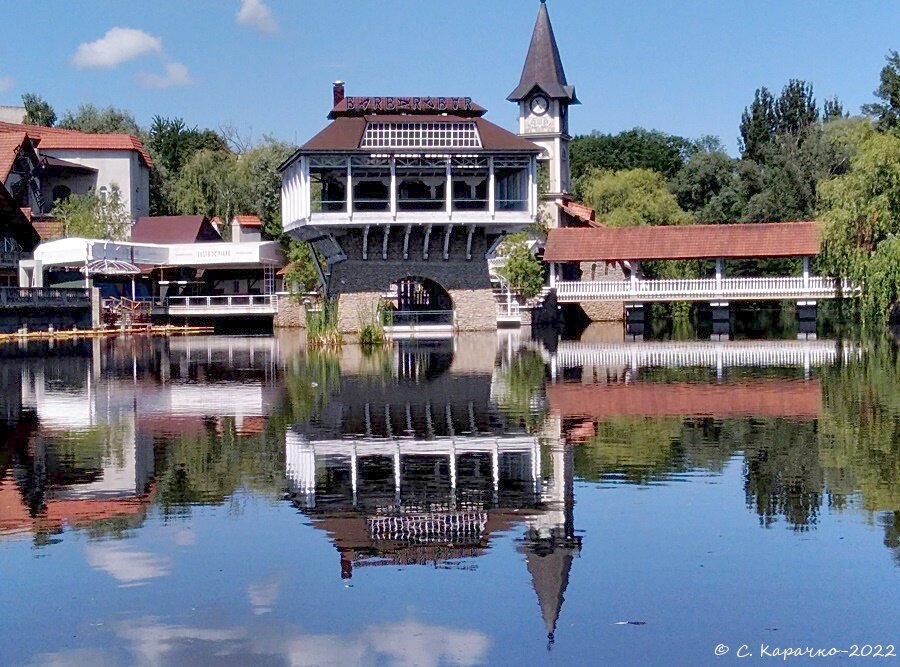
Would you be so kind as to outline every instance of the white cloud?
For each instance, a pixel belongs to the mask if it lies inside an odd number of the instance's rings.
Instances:
[[[91,567],[105,571],[123,585],[131,586],[142,584],[149,579],[161,577],[168,575],[171,568],[170,558],[146,552],[134,551],[121,544],[92,543],[85,546],[86,560]]]
[[[14,81],[11,77],[0,77],[0,92],[5,92],[9,90],[13,87]]]
[[[263,33],[273,33],[277,31],[278,27],[268,6],[261,0],[241,0],[241,6],[236,15],[236,19],[239,24],[245,25],[254,28]]]
[[[170,61],[165,66],[163,74],[140,72],[137,76],[139,82],[143,85],[150,88],[166,88],[189,85],[193,83],[193,81],[186,66],[180,62]]]
[[[279,595],[280,589],[278,583],[271,583],[267,584],[252,584],[247,587],[247,592],[254,616],[270,613],[273,609]]]
[[[131,28],[113,27],[105,35],[96,41],[83,43],[78,46],[72,59],[73,64],[80,68],[87,68],[91,67],[104,68],[114,67],[122,63],[144,55],[162,52],[162,42],[160,38],[152,36],[141,30]]]

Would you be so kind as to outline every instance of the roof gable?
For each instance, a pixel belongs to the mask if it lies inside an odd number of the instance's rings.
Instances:
[[[36,139],[41,150],[124,150],[137,152],[142,162],[148,167],[152,167],[153,162],[149,152],[138,137],[126,134],[96,134],[58,128],[51,128],[40,126],[26,125],[4,122],[0,122],[0,134],[26,132],[31,138]]]

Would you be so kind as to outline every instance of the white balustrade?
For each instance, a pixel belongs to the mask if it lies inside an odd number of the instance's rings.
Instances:
[[[168,297],[166,300],[167,312],[171,315],[236,314],[274,314],[277,310],[277,296],[273,294],[265,295],[233,295]]]
[[[841,281],[823,277],[731,277],[718,280],[714,278],[693,278],[611,281],[556,281],[557,297],[560,302],[567,302],[587,300],[634,301],[775,299],[821,299],[836,298],[840,292],[847,296],[856,296],[860,291],[846,280]]]

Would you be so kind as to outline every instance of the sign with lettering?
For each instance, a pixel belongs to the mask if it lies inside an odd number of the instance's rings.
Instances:
[[[360,114],[384,112],[432,114],[443,113],[470,113],[480,111],[480,107],[473,105],[471,97],[345,97],[346,106],[348,114]]]

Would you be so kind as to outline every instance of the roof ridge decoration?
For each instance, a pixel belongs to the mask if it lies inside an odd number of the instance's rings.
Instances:
[[[487,110],[472,101],[471,97],[435,96],[357,96],[355,97],[345,97],[335,104],[328,115],[330,119],[345,116],[364,116],[382,114],[399,115],[436,116],[447,114],[470,117],[481,117]]]
[[[578,104],[574,86],[568,85],[552,26],[546,6],[545,0],[541,2],[528,51],[518,86],[506,97],[510,101],[521,101],[537,88],[553,99],[562,99],[572,104]]]

